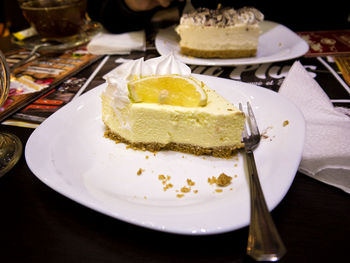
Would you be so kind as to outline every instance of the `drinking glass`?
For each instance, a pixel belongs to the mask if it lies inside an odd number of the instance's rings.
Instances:
[[[68,37],[71,37],[80,33],[86,23],[86,0],[18,0],[19,5],[26,20],[34,27],[41,37],[48,39],[53,39],[57,40]]]
[[[14,37],[11,40],[16,44],[20,46],[31,50],[36,49],[37,51],[58,52],[76,47],[88,43],[95,35],[103,30],[102,26],[99,22],[93,21],[90,19],[87,13],[87,0],[17,0],[20,8],[24,17],[30,24],[32,28],[36,29],[37,35],[34,30],[23,30],[21,36],[26,36],[22,39]]]
[[[9,171],[17,162],[20,159],[22,151],[22,144],[18,137],[10,133],[0,131],[0,177]],[[4,54],[0,51],[0,108],[4,104],[7,99],[9,91],[10,85],[10,72]]]

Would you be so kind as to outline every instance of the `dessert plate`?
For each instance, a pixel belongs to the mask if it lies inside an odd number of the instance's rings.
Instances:
[[[25,152],[26,161],[32,172],[44,183],[59,193],[83,205],[107,215],[140,226],[166,232],[193,235],[215,234],[235,230],[248,225],[250,213],[249,194],[243,155],[240,153],[231,159],[197,156],[177,152],[165,151],[154,153],[130,149],[123,143],[118,144],[104,137],[104,126],[101,119],[101,106],[100,95],[107,85],[103,84],[81,96],[52,115],[33,132],[26,145]],[[199,79],[233,103],[250,101],[253,106],[260,129],[264,135],[255,155],[262,186],[270,211],[279,204],[291,186],[300,161],[303,147],[305,126],[303,117],[295,106],[277,93],[260,87],[227,79],[193,74]],[[208,182],[208,178],[217,177],[222,173],[232,177],[232,184],[221,188]]]
[[[287,60],[299,57],[305,54],[310,49],[306,41],[305,41],[295,33],[288,28],[280,24],[269,21],[262,21],[261,26],[263,32],[259,39],[257,53],[256,57],[229,59],[222,59],[216,58],[208,59],[191,57],[180,54],[179,37],[175,31],[173,26],[159,31],[157,35],[156,34],[155,45],[157,50],[162,56],[172,52],[176,58],[184,63],[196,65],[219,66],[242,65],[250,64],[269,63]]]

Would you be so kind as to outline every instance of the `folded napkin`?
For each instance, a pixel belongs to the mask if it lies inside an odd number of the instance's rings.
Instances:
[[[145,51],[146,46],[145,31],[136,31],[135,32],[131,32],[119,34],[101,33],[98,34],[92,38],[87,47],[87,48],[90,53],[99,55],[128,54],[134,50],[141,51]]]
[[[328,97],[319,85],[304,68],[301,63],[297,61],[293,65],[280,88],[279,93],[291,100],[300,109],[304,116],[306,123],[306,138],[301,162],[299,167],[299,171],[318,180],[341,189],[350,194],[350,110],[343,108],[339,109],[334,107]]]

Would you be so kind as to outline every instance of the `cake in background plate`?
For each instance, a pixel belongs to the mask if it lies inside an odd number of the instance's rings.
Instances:
[[[124,63],[106,75],[107,88],[102,94],[102,119],[106,128],[105,136],[114,140],[128,144],[133,148],[152,151],[171,150],[200,155],[209,155],[228,158],[234,154],[237,150],[245,145],[240,141],[245,119],[244,113],[240,111],[221,96],[191,75],[191,71],[188,66],[178,61],[177,61],[172,54],[143,61],[143,58]]]
[[[256,55],[258,44],[258,40],[261,33],[260,22],[264,20],[264,15],[258,10],[252,7],[244,7],[236,10],[228,7],[222,8],[220,6],[216,9],[199,8],[189,13],[184,13],[180,20],[180,24],[174,29],[180,37],[180,50],[181,54],[195,57],[206,58],[233,58],[252,57]]]

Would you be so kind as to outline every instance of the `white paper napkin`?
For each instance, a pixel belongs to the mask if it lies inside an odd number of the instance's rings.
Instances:
[[[301,63],[297,61],[293,65],[280,88],[279,93],[286,97],[296,104],[302,112],[305,118],[306,124],[306,136],[304,149],[301,162],[299,167],[299,171],[316,179],[339,188],[350,194],[350,117],[344,113],[350,114],[350,109],[343,109],[339,110],[333,106],[327,95],[319,85],[304,68]]]
[[[99,55],[128,54],[133,50],[144,51],[146,47],[146,42],[145,33],[142,29],[142,31],[137,31],[118,34],[100,33],[93,37],[89,43],[87,48],[90,53]]]

